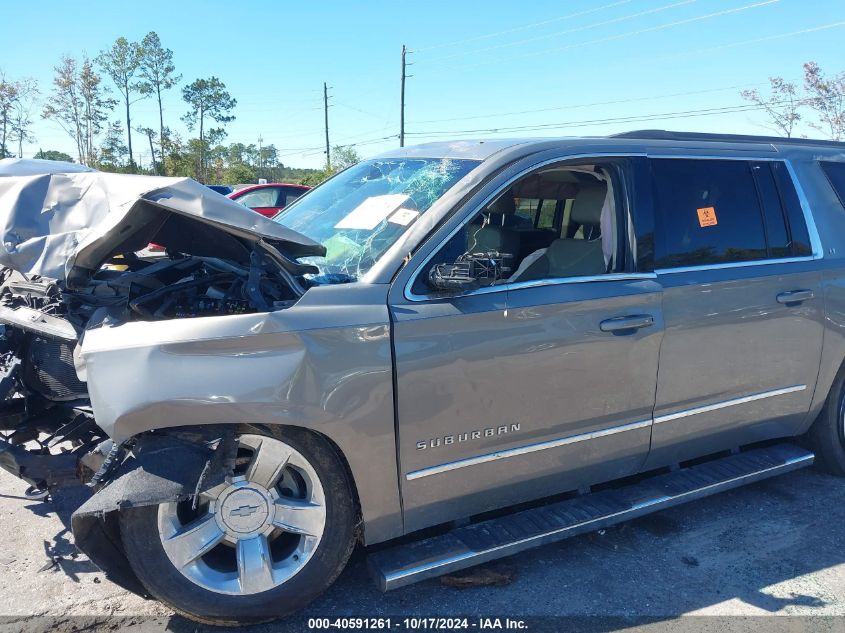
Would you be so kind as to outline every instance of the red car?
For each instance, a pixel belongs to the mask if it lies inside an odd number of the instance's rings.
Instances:
[[[294,200],[310,189],[307,185],[269,183],[265,184],[251,185],[228,194],[229,198],[242,204],[267,217],[273,217]]]

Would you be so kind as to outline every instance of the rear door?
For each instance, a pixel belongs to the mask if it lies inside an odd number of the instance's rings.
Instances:
[[[787,162],[778,160],[763,161],[680,158],[653,158],[651,163],[655,216],[655,270],[663,291],[663,305],[666,330],[661,347],[652,444],[647,467],[659,466],[735,446],[797,432],[808,412],[818,374],[822,340],[823,314],[819,252],[810,213],[802,204]]]
[[[612,239],[622,256],[596,274],[562,277],[543,275],[530,280],[490,286],[459,296],[443,297],[428,292],[422,283],[438,254],[452,249],[463,228],[447,231],[433,255],[409,264],[418,276],[405,285],[401,276],[391,289],[390,302],[394,341],[398,447],[405,522],[407,531],[637,472],[648,454],[659,348],[663,328],[661,290],[652,273],[636,272],[628,245],[632,192],[626,179],[630,165],[623,160],[614,169],[612,196],[618,206]],[[463,212],[462,225],[476,232],[478,205]],[[491,197],[510,191],[518,180],[498,184]],[[513,224],[508,217],[497,216],[502,227]],[[591,214],[598,219],[602,200],[592,200],[600,206]],[[525,233],[516,225],[510,237]]]

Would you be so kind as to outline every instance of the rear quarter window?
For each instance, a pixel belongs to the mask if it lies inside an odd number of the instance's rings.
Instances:
[[[843,207],[845,207],[845,163],[828,161],[820,161],[819,163],[822,169],[840,201]]]

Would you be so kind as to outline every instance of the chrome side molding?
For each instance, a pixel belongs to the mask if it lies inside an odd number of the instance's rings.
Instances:
[[[743,404],[759,400],[796,392],[804,391],[808,385],[795,385],[787,387],[753,394],[742,397],[693,408],[659,416],[653,418],[654,424],[657,424],[712,411]]]
[[[413,480],[457,469],[549,449],[606,436],[651,426],[652,420],[648,419],[619,426],[612,427],[595,431],[527,445],[511,449],[504,450],[442,464],[406,473],[406,480]]]
[[[410,481],[458,469],[545,450],[643,428],[657,424],[748,403],[755,401],[806,390],[807,385],[795,385],[787,387],[756,393],[733,399],[653,417],[649,419],[579,434],[494,452],[441,464],[408,472],[405,476],[406,480]]]

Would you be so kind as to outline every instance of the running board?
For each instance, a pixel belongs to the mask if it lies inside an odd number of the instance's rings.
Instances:
[[[811,465],[814,458],[813,453],[792,444],[780,444],[730,455],[679,470],[655,476],[624,487],[604,490],[456,528],[448,533],[407,544],[397,545],[371,554],[368,558],[369,568],[380,589],[386,591],[511,555],[528,549],[592,531],[650,513]]]

